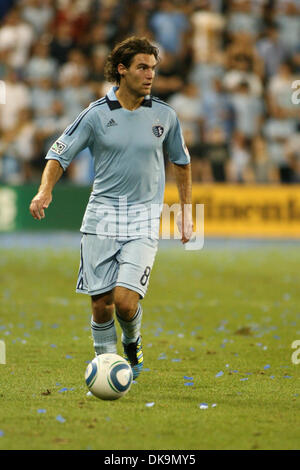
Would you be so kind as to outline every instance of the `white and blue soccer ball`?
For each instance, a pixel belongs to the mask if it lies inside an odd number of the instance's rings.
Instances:
[[[88,388],[93,395],[103,400],[115,400],[125,395],[130,389],[132,383],[133,377],[131,366],[129,364],[124,358],[116,354],[109,353],[99,355],[92,360],[87,367],[85,373],[85,380]]]

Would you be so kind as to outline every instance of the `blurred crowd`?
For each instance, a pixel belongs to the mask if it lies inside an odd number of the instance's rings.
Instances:
[[[177,111],[191,156],[194,182],[261,183],[300,183],[300,0],[49,0],[0,0],[0,99],[0,171],[0,183],[17,184],[39,181],[45,162],[45,154],[52,143],[89,103],[105,95],[111,85],[105,81],[103,70],[106,56],[117,42],[131,35],[145,36],[159,47],[161,59],[157,71],[152,93],[167,102]],[[92,160],[86,148],[75,159],[63,176],[65,180],[80,184],[90,184],[93,177]],[[167,180],[172,181],[172,169],[166,161]],[[4,85],[6,93],[6,104],[2,104]]]

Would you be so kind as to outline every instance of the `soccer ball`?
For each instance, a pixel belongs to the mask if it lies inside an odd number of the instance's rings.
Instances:
[[[116,354],[110,353],[106,353],[97,356],[90,362],[86,369],[85,376],[85,380],[88,388],[93,395],[103,400],[115,400],[125,395],[129,390],[132,384],[133,376],[131,367],[127,361],[122,357]]]

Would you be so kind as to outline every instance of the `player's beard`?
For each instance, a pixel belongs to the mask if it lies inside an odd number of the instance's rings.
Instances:
[[[128,91],[137,98],[141,98],[151,93],[151,87],[144,87],[144,81],[140,86],[136,86],[136,81],[135,83],[133,78],[133,82],[132,84],[129,82],[126,83]]]

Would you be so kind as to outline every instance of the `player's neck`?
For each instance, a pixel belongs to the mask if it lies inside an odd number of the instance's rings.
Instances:
[[[118,100],[122,107],[131,111],[132,111],[140,107],[142,102],[144,101],[144,96],[139,96],[132,93],[127,87],[120,85],[117,91],[116,92],[116,96]]]

